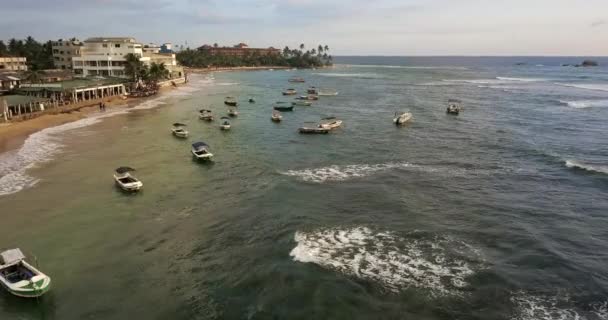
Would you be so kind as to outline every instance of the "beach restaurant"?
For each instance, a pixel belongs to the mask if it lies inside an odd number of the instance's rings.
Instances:
[[[127,80],[120,78],[96,78],[94,79],[78,79],[48,83],[37,83],[21,84],[17,92],[18,94],[28,96],[48,99],[52,101],[57,101],[74,103],[91,100],[102,99],[108,97],[122,95],[126,94],[126,89],[124,84]]]

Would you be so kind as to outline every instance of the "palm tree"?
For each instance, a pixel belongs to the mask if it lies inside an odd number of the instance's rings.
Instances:
[[[317,55],[315,54],[317,53],[315,48],[314,48],[309,52],[313,55]]]
[[[154,82],[158,82],[160,80],[168,78],[169,72],[166,68],[164,63],[152,63],[148,71],[149,75],[149,79]]]
[[[287,45],[283,50],[283,55],[285,56],[289,56],[291,53],[291,51],[289,47]]]
[[[318,45],[318,50],[317,50],[319,58],[323,53],[323,47],[322,45]]]
[[[125,55],[125,74],[131,78],[134,83],[138,80],[138,76],[142,76],[142,69],[144,69],[144,65],[140,60],[139,56],[132,53],[128,53],[130,54]]]
[[[299,45],[301,46],[299,46],[301,50],[304,50],[305,46],[303,42],[302,44]]]
[[[324,51],[326,52],[330,50],[328,46],[329,45],[325,45],[324,47]]]

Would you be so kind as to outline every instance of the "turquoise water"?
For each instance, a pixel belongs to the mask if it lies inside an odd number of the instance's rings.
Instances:
[[[605,250],[608,246],[607,221],[608,155],[606,144],[608,102],[607,69],[493,66],[409,64],[390,61],[391,65],[342,65],[330,70],[270,71],[193,75],[189,85],[116,115],[94,118],[32,136],[21,150],[1,156],[0,237],[3,247],[19,247],[36,256],[41,269],[53,278],[52,291],[37,302],[0,294],[0,319],[401,319],[607,319]],[[309,85],[339,90],[338,97],[325,97],[310,107],[298,107],[280,123],[270,122],[272,102],[285,100],[280,91],[291,86],[303,92]],[[219,131],[219,122],[207,123],[197,119],[197,109],[210,107],[217,116],[227,112],[222,99],[230,95],[240,98],[239,114],[229,132]],[[139,194],[123,194],[113,185],[112,169],[125,165],[134,167],[145,188]],[[297,127],[333,115],[344,121],[343,127],[328,135],[299,135]],[[205,140],[215,155],[213,163],[198,163],[191,158],[190,143]],[[460,98],[467,109],[457,117],[444,114],[447,98]],[[415,116],[411,123],[398,129],[391,122],[394,111],[410,111]],[[183,141],[170,136],[171,123],[186,122],[191,137]],[[286,82],[293,75],[306,78],[305,85]]]

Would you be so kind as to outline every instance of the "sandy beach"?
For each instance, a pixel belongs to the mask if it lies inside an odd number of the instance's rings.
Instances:
[[[63,124],[81,119],[92,113],[99,112],[98,102],[91,105],[85,106],[76,111],[73,111],[69,113],[47,114],[32,119],[16,122],[6,123],[0,124],[0,153],[6,152],[20,147],[29,135],[43,129]],[[126,100],[119,97],[113,97],[104,101],[108,110],[120,107],[124,107],[141,99],[135,98],[131,98]]]

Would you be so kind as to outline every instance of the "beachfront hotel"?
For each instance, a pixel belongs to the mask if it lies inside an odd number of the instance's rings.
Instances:
[[[0,70],[17,71],[26,71],[28,70],[27,63],[27,59],[24,57],[1,57],[0,55]]]
[[[207,53],[211,55],[217,55],[234,56],[241,57],[254,54],[262,56],[267,55],[279,55],[281,52],[281,50],[271,47],[267,48],[250,48],[246,43],[240,43],[232,47],[222,47],[216,46],[204,45],[198,48],[198,50]]]
[[[52,48],[53,62],[55,67],[59,69],[72,69],[72,59],[75,57],[80,55],[80,50],[83,44],[82,42],[74,38],[73,39],[67,40],[60,39],[56,41],[52,41]]]
[[[174,52],[167,53],[157,52],[154,50],[144,50],[144,46],[133,38],[129,37],[95,37],[85,40],[78,56],[74,56],[72,60],[74,73],[79,76],[95,76],[118,77],[125,77],[124,67],[126,62],[125,56],[128,54],[133,54],[140,57],[140,61],[147,65],[153,63],[163,63],[170,73],[172,78],[183,76],[183,69],[178,65]]]

